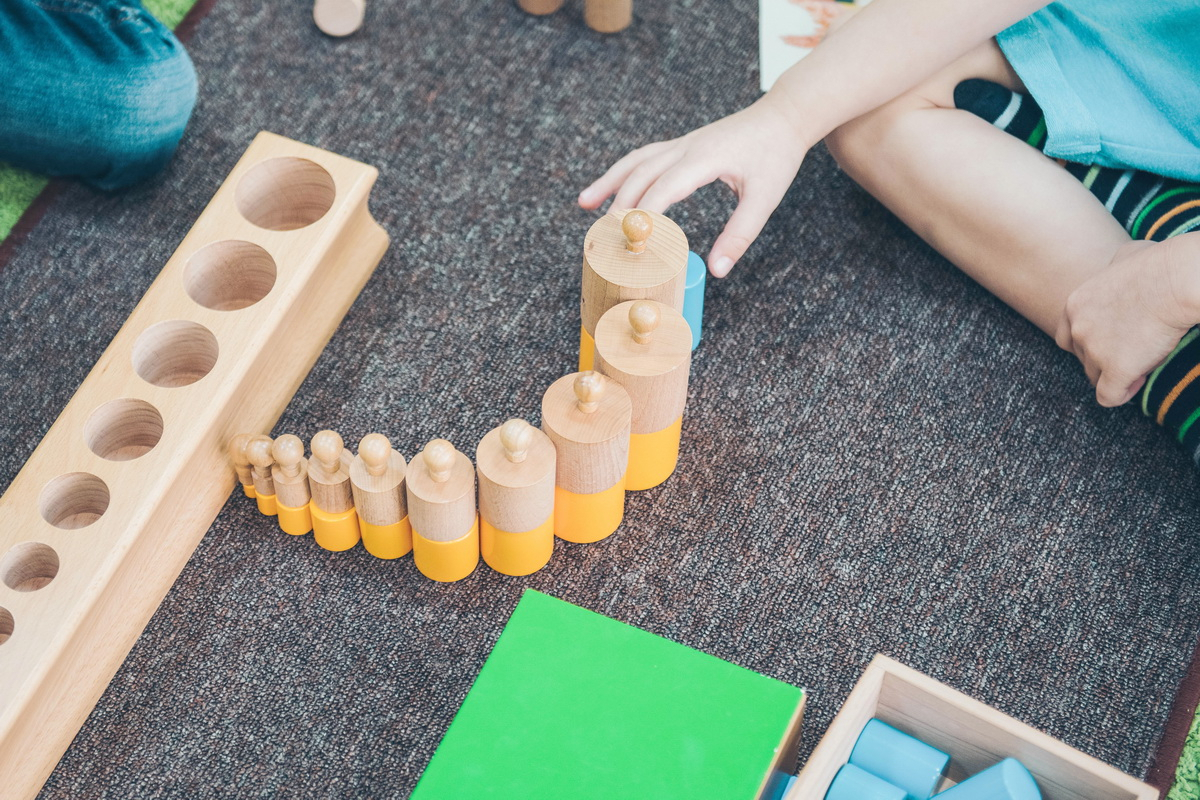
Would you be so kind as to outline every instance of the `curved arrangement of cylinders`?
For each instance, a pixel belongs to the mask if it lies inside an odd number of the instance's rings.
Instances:
[[[407,463],[378,432],[365,436],[352,456],[337,433],[322,430],[311,440],[311,457],[305,459],[303,442],[291,434],[272,439],[240,433],[229,442],[229,454],[247,496],[256,498],[261,513],[278,516],[281,529],[296,536],[312,532],[318,545],[330,551],[346,551],[360,542],[373,556],[394,560],[411,552],[417,569],[431,579],[450,583],[472,574],[481,559],[498,573],[527,576],[546,565],[552,556],[555,538],[574,543],[595,543],[613,534],[623,521],[626,492],[650,489],[668,480],[677,466],[693,347],[698,340],[684,314],[688,260],[696,261],[680,228],[662,215],[635,210],[605,216],[591,227],[584,244],[580,370],[556,380],[542,395],[540,430],[522,419],[511,419],[486,434],[476,447],[474,462],[444,438],[431,441]]]

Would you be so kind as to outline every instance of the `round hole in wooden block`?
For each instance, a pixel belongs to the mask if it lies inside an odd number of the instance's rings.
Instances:
[[[271,256],[262,248],[250,242],[230,240],[215,242],[199,250],[189,261],[184,273],[185,290],[197,304],[214,310],[223,311],[239,310],[257,303],[271,291],[276,278],[276,265]]]
[[[13,546],[0,561],[0,580],[13,591],[30,592],[41,589],[50,583],[58,573],[60,564],[58,554],[49,546],[36,542],[26,542]],[[12,631],[12,618],[9,614],[9,635]]]
[[[88,447],[97,455],[110,461],[126,461],[135,459],[147,453],[157,445],[163,433],[164,427],[162,416],[152,404],[137,399],[124,398],[107,402],[95,410],[83,428]]]
[[[4,643],[13,635],[15,628],[15,622],[11,612],[0,606],[0,646]]]
[[[240,180],[236,188],[235,198],[239,213],[254,225],[271,230],[288,231],[302,228],[319,220],[329,211],[335,199],[336,191],[333,179],[325,169],[309,160],[292,157],[276,157],[255,165]]]
[[[90,473],[76,472],[58,476],[45,485],[40,495],[39,506],[42,517],[50,524],[62,529],[78,529],[90,525],[102,516],[108,508],[110,497],[108,488],[104,481]]]
[[[171,320],[154,325],[141,334],[134,346],[133,353],[133,365],[138,375],[151,384],[167,388],[175,388],[189,385],[199,380],[209,373],[216,364],[218,356],[218,343],[211,331],[202,325],[184,320]]]

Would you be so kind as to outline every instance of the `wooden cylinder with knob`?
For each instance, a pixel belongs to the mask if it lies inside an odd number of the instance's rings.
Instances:
[[[585,0],[584,15],[586,24],[592,29],[601,33],[615,33],[625,29],[631,24],[633,0]]]
[[[350,480],[351,454],[345,449],[342,437],[332,430],[323,430],[313,436],[310,446],[312,456],[308,463],[308,476],[311,494],[310,510],[312,517],[314,539],[323,548],[336,552],[347,550],[355,546],[361,537],[354,505]]]
[[[303,441],[293,434],[284,434],[274,441],[272,452],[275,464],[271,471],[276,493],[276,503],[280,529],[291,535],[303,535],[312,530],[312,518],[310,508],[311,493],[308,478],[308,467]]]
[[[351,485],[364,547],[370,554],[383,559],[393,559],[408,554],[413,548],[405,482],[407,465],[402,455],[394,450],[389,440],[380,433],[372,433],[363,438],[350,468]]]
[[[271,438],[265,435],[258,435],[250,438],[246,445],[245,452],[251,466],[252,476],[257,504],[259,511],[265,515],[272,516],[278,512],[274,485],[271,472],[274,463],[272,451],[273,444]]]
[[[635,209],[606,214],[591,226],[585,239],[582,269],[580,371],[593,369],[595,327],[603,315],[616,304],[631,300],[652,298],[682,312],[687,277],[688,243],[683,231],[671,219],[656,213]]]
[[[467,577],[476,568],[480,556],[479,525],[476,503],[475,470],[469,458],[444,439],[434,439],[409,463],[406,474],[409,518],[411,523],[414,563],[422,574],[436,581],[451,582]]]
[[[556,448],[554,531],[557,537],[570,542],[585,543],[599,541],[615,532],[623,519],[625,500],[625,476],[628,460],[632,406],[631,398],[620,384],[596,372],[585,371],[561,377],[547,389],[542,401],[542,429]]]
[[[246,433],[241,433],[231,438],[227,450],[230,460],[234,467],[245,496],[252,499],[256,497],[256,492],[253,481],[252,469],[246,452],[246,448],[252,436]]]
[[[476,459],[479,487],[480,542],[483,559],[495,571],[516,576],[532,574],[547,564],[553,552],[556,451],[549,437],[524,420],[511,419],[486,434],[477,446]]]
[[[563,4],[563,0],[518,0],[518,4],[521,9],[527,13],[540,16],[553,13],[561,8]]]
[[[629,462],[626,484],[627,490],[643,490],[659,485],[673,473],[678,460],[683,412],[686,405],[691,356],[692,333],[682,314],[669,306],[652,300],[638,300],[619,304],[608,311],[599,322],[596,333],[596,361],[598,370],[618,382],[627,390],[632,402],[632,417]]]

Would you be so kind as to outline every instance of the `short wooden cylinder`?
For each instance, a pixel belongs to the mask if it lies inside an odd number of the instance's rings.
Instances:
[[[314,456],[308,460],[308,476],[312,502],[315,508],[330,514],[341,514],[354,508],[354,504],[350,482],[349,471],[353,458],[348,450],[342,450],[337,471],[333,473],[326,471]]]
[[[608,379],[595,411],[587,413],[580,409],[573,387],[579,373],[573,373],[557,380],[547,390],[542,399],[542,429],[556,448],[556,486],[576,494],[589,494],[609,489],[621,481],[627,468],[632,407],[628,393],[615,381]]]
[[[277,465],[272,468],[272,478],[274,483],[279,504],[292,508],[306,508],[311,498],[311,493],[308,480],[307,462],[302,460],[298,465],[297,475],[291,477],[284,474],[282,468]]]
[[[515,463],[507,459],[500,435],[500,427],[486,433],[475,452],[479,484],[479,511],[481,520],[496,529],[509,532],[524,532],[534,530],[551,517],[553,511],[556,468],[556,450],[549,437],[542,431],[531,429],[531,440],[524,460]]]
[[[416,455],[408,465],[406,479],[409,519],[414,533],[432,542],[448,542],[460,539],[475,526],[477,517],[475,485],[475,470],[469,458],[455,450],[455,459],[449,478],[443,482],[434,481],[425,462],[423,452]]]
[[[646,299],[657,300],[679,311],[683,308],[687,272],[688,242],[681,228],[667,217],[653,212],[646,212],[652,219],[653,229],[642,253],[629,252],[622,226],[626,211],[606,214],[594,223],[585,237],[581,294],[581,320],[585,332],[594,337],[597,322],[612,307],[627,300]]]
[[[655,433],[669,427],[682,416],[686,404],[691,355],[692,333],[680,312],[663,304],[658,305],[660,321],[646,344],[636,342],[628,313],[635,302],[631,301],[616,305],[606,313],[597,326],[596,339],[596,369],[622,385],[628,393],[632,402],[631,432],[635,434]]]
[[[398,523],[408,516],[407,494],[405,484],[407,466],[403,457],[393,449],[390,455],[386,469],[382,475],[371,475],[364,460],[359,455],[353,459],[350,468],[351,487],[354,504],[362,520],[370,525],[384,527]]]

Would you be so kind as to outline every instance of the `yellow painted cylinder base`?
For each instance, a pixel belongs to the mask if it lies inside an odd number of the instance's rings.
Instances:
[[[494,571],[513,576],[522,576],[532,574],[546,565],[552,556],[554,543],[554,518],[553,513],[545,522],[533,530],[517,533],[504,531],[494,527],[485,520],[480,521],[480,540],[483,559]]]
[[[428,578],[441,582],[452,582],[463,579],[472,573],[478,564],[480,553],[480,528],[478,516],[469,532],[458,539],[447,542],[432,541],[420,535],[418,531],[412,530],[413,552],[414,562],[419,571]]]
[[[277,502],[278,518],[281,529],[286,533],[297,536],[306,534],[312,530],[313,526],[309,503],[299,508],[289,507]]]
[[[579,365],[579,371],[588,371],[594,369],[595,342],[593,338],[581,324],[581,331]]]
[[[277,514],[277,503],[275,495],[264,495],[256,493],[256,498],[258,510],[265,515],[272,516]]]
[[[405,555],[413,549],[411,524],[408,516],[400,521],[389,525],[375,525],[365,522],[360,515],[359,521],[364,548],[372,555],[381,559],[394,559]]]
[[[650,434],[631,434],[630,441],[628,469],[626,477],[626,489],[632,491],[640,491],[655,487],[667,480],[675,470],[678,460],[681,436],[682,416],[665,429]]]
[[[616,531],[622,522],[625,503],[625,481],[623,479],[609,489],[589,494],[576,494],[555,486],[554,533],[558,538],[575,543],[592,543],[602,540]]]
[[[360,532],[356,510],[352,508],[344,512],[336,513],[326,512],[310,502],[314,538],[318,545],[327,550],[335,552],[345,551],[354,547],[360,539]]]
[[[253,484],[242,484],[242,486],[245,497],[252,499],[256,499],[256,492],[255,488]]]

